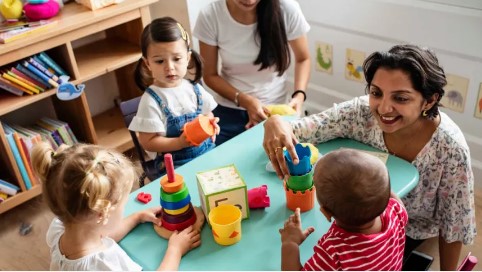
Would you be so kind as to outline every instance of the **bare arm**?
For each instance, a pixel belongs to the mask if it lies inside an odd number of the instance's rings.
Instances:
[[[204,61],[204,69],[203,78],[205,83],[214,91],[220,95],[231,101],[234,101],[238,90],[221,77],[218,72],[218,48],[215,46],[208,45],[200,41],[199,43],[200,47],[200,53]],[[267,117],[263,108],[263,106],[258,99],[250,95],[240,92],[238,99],[239,105],[247,110],[249,115],[250,121],[247,125],[248,128],[266,119]]]
[[[306,92],[307,85],[310,77],[311,68],[311,64],[308,45],[307,38],[306,34],[298,38],[289,42],[295,58],[294,83],[294,90],[302,90]],[[290,105],[299,113],[301,113],[301,110],[304,100],[303,94],[299,93],[291,100]]]
[[[139,136],[138,138],[140,143],[145,150],[153,152],[160,152],[162,153],[176,151],[190,146],[189,142],[186,139],[184,134],[182,134],[178,137],[171,138],[158,135],[155,133],[149,133],[139,132]]]
[[[157,270],[159,271],[164,270],[170,270],[168,271],[178,270],[182,256],[192,249],[198,247],[201,243],[201,238],[200,234],[198,230],[194,230],[192,226],[191,226],[180,232],[176,231],[169,237],[168,247],[161,263]]]
[[[122,223],[118,225],[115,229],[108,234],[108,236],[117,242],[121,240],[135,227],[140,223],[149,222],[159,225],[161,225],[161,219],[156,217],[157,214],[161,212],[161,207],[153,207],[133,214],[123,219]]]
[[[462,242],[457,242],[447,243],[443,237],[439,235],[439,247],[440,265],[440,269],[443,271],[455,271],[457,268],[462,246]]]
[[[302,265],[300,259],[299,245],[293,242],[288,242],[286,243],[282,243],[281,258],[281,270],[284,271],[299,271],[302,269]]]

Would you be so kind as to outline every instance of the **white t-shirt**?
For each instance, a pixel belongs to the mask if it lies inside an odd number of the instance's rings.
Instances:
[[[162,136],[166,136],[167,126],[167,117],[157,102],[148,92],[144,92],[141,98],[137,113],[129,125],[129,130],[133,131],[149,133],[156,133]],[[171,88],[163,88],[152,85],[149,87],[161,98],[162,102],[166,104],[169,110],[173,116],[179,116],[190,113],[194,113],[198,106],[197,101],[197,97],[194,91],[194,86],[187,80],[183,80],[179,86]],[[205,90],[199,83],[198,86],[200,92],[203,103],[201,109],[201,113],[206,114],[212,111],[217,105],[217,104],[212,95]],[[152,159],[156,158],[157,152],[147,152],[148,156]]]
[[[260,100],[262,104],[278,104],[286,102],[287,90],[285,89],[286,73],[279,77],[274,67],[258,71],[260,66],[253,64],[257,57],[260,49],[259,44],[255,38],[257,36],[256,31],[257,24],[246,25],[239,23],[232,18],[227,7],[226,0],[220,0],[210,4],[201,11],[198,17],[195,27],[192,34],[201,41],[212,46],[217,46],[221,62],[221,76],[234,87],[240,91],[254,96]],[[287,35],[289,41],[297,39],[309,31],[310,27],[301,11],[298,3],[293,0],[281,0],[280,5],[285,24]],[[215,93],[217,103],[223,106],[233,108],[238,108],[233,102]]]
[[[93,253],[75,260],[69,259],[59,251],[59,241],[65,230],[63,223],[56,217],[50,224],[47,234],[47,243],[50,248],[51,257],[50,270],[53,271],[141,271],[142,267],[133,261],[119,245],[113,240],[107,237],[102,238],[102,242],[105,246],[105,250]]]

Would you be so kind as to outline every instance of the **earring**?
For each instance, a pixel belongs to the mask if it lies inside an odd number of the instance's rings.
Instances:
[[[427,110],[423,110],[422,113],[423,118],[424,117],[428,116]]]

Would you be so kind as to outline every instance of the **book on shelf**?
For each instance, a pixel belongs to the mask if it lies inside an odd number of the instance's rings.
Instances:
[[[0,89],[7,91],[13,94],[18,96],[22,96],[25,93],[21,86],[17,85],[18,84],[13,84],[7,80],[2,77],[0,77]]]
[[[55,74],[59,76],[64,75],[68,75],[62,67],[56,63],[53,59],[44,52],[40,52],[37,56],[39,59],[49,67],[55,71]]]
[[[6,73],[2,73],[2,77],[8,81],[9,82],[18,86],[21,86],[23,91],[28,94],[31,95],[34,93],[28,88],[27,88],[25,83],[21,82],[13,77]]]
[[[68,124],[68,123],[58,120],[45,117],[41,118],[41,122],[47,123],[48,124],[58,131],[64,143],[68,145],[72,145],[76,143],[78,143],[78,141],[75,136],[72,132]]]
[[[23,86],[34,93],[35,94],[41,93],[42,89],[37,87],[36,85],[31,82],[17,75],[11,71],[6,71],[7,74],[13,78],[24,84],[21,86]]]
[[[35,58],[30,57],[28,60],[29,63],[39,70],[44,74],[50,78],[54,81],[58,83],[59,83],[59,78],[47,68],[42,64],[39,62],[35,60]]]
[[[45,86],[41,83],[20,71],[15,68],[16,67],[11,67],[10,70],[11,72],[24,79],[28,81],[36,88],[42,92],[44,92],[46,88],[46,86]]]
[[[2,192],[8,195],[14,196],[13,195],[17,194],[17,193],[20,189],[19,187],[4,180],[0,179],[0,192]]]
[[[20,186],[23,192],[24,191],[31,189],[31,183],[26,169],[22,159],[18,148],[15,141],[14,136],[16,132],[3,122],[3,127],[6,135],[7,141],[13,156],[15,160],[16,165],[21,175],[23,182],[19,181]]]
[[[48,82],[51,86],[58,87],[59,85],[59,84],[47,75],[30,63],[26,61],[22,61],[21,64],[33,73],[37,75],[39,77],[43,79],[43,81]]]
[[[42,20],[37,22],[31,22],[27,25],[22,26],[22,27],[3,32],[0,32],[0,43],[7,43],[27,37],[30,35],[44,31],[56,25],[59,22],[56,20]]]

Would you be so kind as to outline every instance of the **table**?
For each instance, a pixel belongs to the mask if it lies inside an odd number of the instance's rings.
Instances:
[[[247,185],[248,189],[266,184],[271,201],[271,206],[265,209],[250,209],[250,218],[242,221],[242,240],[236,244],[229,246],[222,246],[215,243],[209,225],[205,224],[201,234],[202,243],[200,247],[186,254],[181,261],[180,270],[280,270],[281,264],[281,242],[278,229],[283,226],[284,220],[294,212],[286,208],[286,200],[282,182],[277,177],[275,173],[268,172],[264,169],[268,160],[262,147],[262,143],[264,130],[262,125],[258,125],[209,152],[176,169],[176,173],[182,175],[189,190],[193,205],[200,206],[199,197],[195,173],[205,171],[234,163]],[[120,242],[120,246],[138,263],[146,270],[156,270],[164,256],[167,245],[167,241],[156,234],[151,223],[144,223],[136,227]],[[410,163],[397,157],[389,155],[387,166],[389,170],[392,190],[400,196],[404,196],[417,185],[419,176],[417,169]],[[315,202],[315,207],[311,210],[301,214],[303,228],[314,226],[316,231],[310,235],[300,247],[301,260],[303,264],[313,253],[313,247],[321,236],[328,230],[330,223],[324,218],[319,210],[319,205]],[[159,205],[160,189],[158,179],[130,194],[129,199],[124,212],[126,216],[140,210]],[[336,139],[317,146],[321,154],[343,147],[374,151],[379,151],[367,145],[348,139]],[[140,192],[149,192],[154,199],[146,205],[135,200],[136,196]]]

